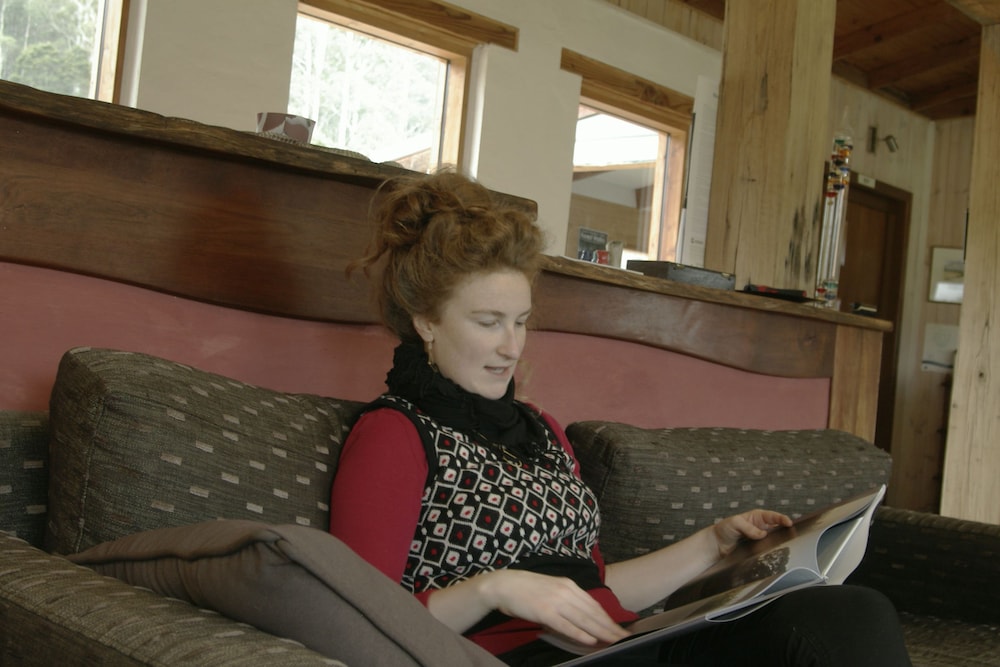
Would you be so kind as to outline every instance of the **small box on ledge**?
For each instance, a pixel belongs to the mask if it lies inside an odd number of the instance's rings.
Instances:
[[[663,278],[677,282],[715,288],[725,290],[735,290],[735,275],[693,266],[664,261],[628,260],[626,269],[637,271],[648,276]]]

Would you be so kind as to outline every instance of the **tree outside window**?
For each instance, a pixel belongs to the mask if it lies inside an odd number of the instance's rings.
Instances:
[[[289,112],[316,120],[312,144],[358,153],[375,162],[394,162],[410,169],[426,172],[438,167],[448,67],[447,60],[354,30],[300,12],[297,24],[289,98]]]
[[[106,39],[113,36],[112,53],[117,54],[117,28],[109,33],[105,28],[113,14],[120,18],[121,0],[0,0],[0,78],[56,93],[92,98],[111,99],[113,84],[101,93],[102,83],[113,82],[113,73],[109,78],[109,59],[112,66],[115,59],[103,57]]]

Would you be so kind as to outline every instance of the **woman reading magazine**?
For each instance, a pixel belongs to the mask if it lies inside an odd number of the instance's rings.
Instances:
[[[373,243],[360,266],[381,268],[380,300],[385,325],[400,339],[387,380],[388,392],[370,404],[345,442],[332,491],[331,532],[424,603],[432,615],[512,665],[553,665],[574,657],[537,638],[546,631],[589,645],[611,644],[627,636],[624,624],[718,560],[743,540],[757,540],[791,520],[778,512],[756,510],[732,516],[673,545],[632,560],[604,566],[597,540],[600,518],[594,495],[578,477],[578,465],[562,428],[545,412],[514,399],[514,372],[526,341],[526,323],[532,311],[531,285],[540,263],[543,235],[525,213],[498,205],[484,187],[453,172],[398,180],[380,190]],[[875,591],[848,585],[794,591],[745,618],[617,654],[607,664],[664,665],[761,665],[890,666],[909,665],[896,612],[888,600]]]

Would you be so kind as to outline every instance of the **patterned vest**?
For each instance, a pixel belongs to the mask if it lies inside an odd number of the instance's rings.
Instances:
[[[409,417],[421,435],[428,457],[429,473],[422,500],[422,509],[401,583],[413,593],[442,588],[482,572],[508,567],[535,556],[590,560],[601,522],[594,493],[573,473],[575,463],[547,426],[548,442],[543,456],[536,462],[523,462],[506,456],[501,447],[475,443],[467,434],[450,429],[423,413],[406,400],[386,394],[377,403],[393,407]]]

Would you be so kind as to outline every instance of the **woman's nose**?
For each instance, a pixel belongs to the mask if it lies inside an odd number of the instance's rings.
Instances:
[[[503,337],[499,349],[500,353],[506,357],[512,359],[518,359],[523,348],[524,338],[521,332],[521,328],[516,326],[509,326],[503,328]]]

